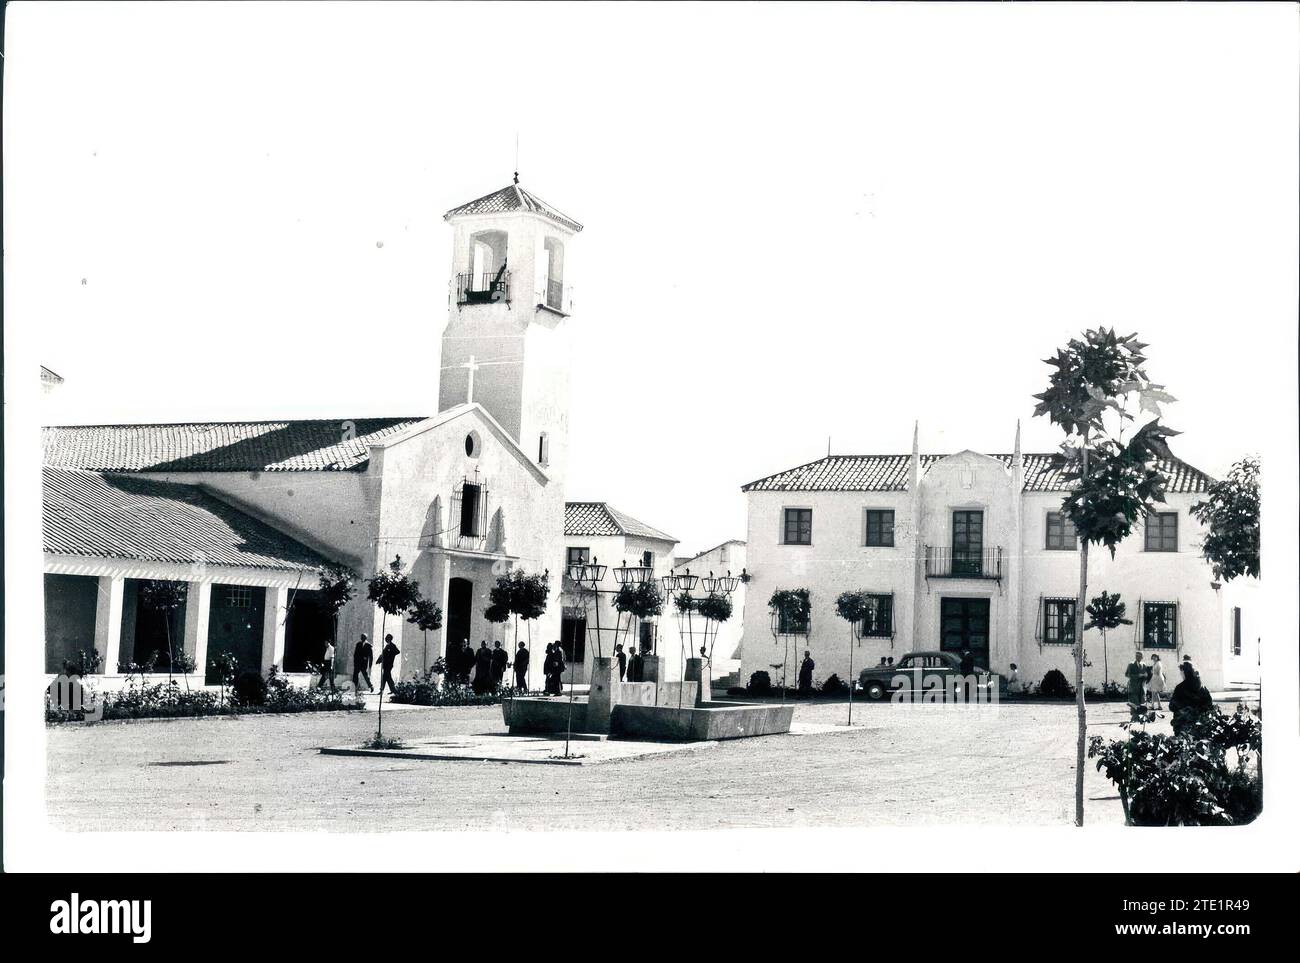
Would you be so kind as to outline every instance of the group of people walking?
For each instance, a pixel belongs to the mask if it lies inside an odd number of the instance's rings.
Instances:
[[[372,645],[364,632],[354,647],[352,680],[354,688],[359,693],[363,679],[368,691],[375,691],[370,678],[370,671],[376,661]],[[393,636],[388,634],[378,658],[381,669],[381,690],[387,685],[390,694],[396,694],[392,671],[396,658],[400,651],[393,641]],[[332,691],[337,691],[336,680],[336,648],[334,642],[326,640],[317,688],[324,688],[327,684]]]

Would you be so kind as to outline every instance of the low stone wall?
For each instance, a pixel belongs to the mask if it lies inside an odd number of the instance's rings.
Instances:
[[[570,701],[566,698],[538,698],[526,697],[509,699],[502,702],[503,719],[511,732],[565,732],[570,723]],[[572,732],[602,732],[606,730],[588,728],[588,706],[586,700],[574,698],[572,705]]]
[[[687,741],[709,741],[789,733],[794,705],[751,705],[711,702],[694,707],[616,705],[611,715],[610,730],[612,734],[630,738]]]

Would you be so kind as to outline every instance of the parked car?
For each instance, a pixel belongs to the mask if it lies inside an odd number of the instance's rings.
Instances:
[[[922,690],[935,687],[930,678],[938,675],[942,680],[939,685],[946,691],[951,677],[960,676],[960,657],[954,653],[943,651],[918,651],[905,654],[892,665],[867,667],[860,672],[858,683],[867,700],[878,701],[902,688]],[[979,686],[987,693],[1002,684],[1002,676],[991,672],[976,659],[976,671]]]

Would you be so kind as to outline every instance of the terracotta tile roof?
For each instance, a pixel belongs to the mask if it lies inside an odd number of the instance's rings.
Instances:
[[[622,535],[676,542],[676,539],[616,509],[604,502],[565,502],[565,536],[597,536]]]
[[[423,420],[419,418],[384,418],[134,425],[52,427],[43,429],[44,464],[51,467],[120,472],[251,471],[327,471],[364,470],[368,460],[367,446]]]
[[[328,560],[323,556],[276,529],[233,508],[198,487],[129,476],[105,476],[95,473],[46,467],[43,471],[44,551],[53,554],[163,562],[192,563],[199,559],[207,565],[286,569],[316,568]]]
[[[511,185],[474,200],[446,212],[445,219],[461,215],[526,211],[540,214],[560,224],[575,233],[582,230],[582,225],[516,184]]]
[[[910,455],[876,455],[854,456],[842,455],[828,457],[759,479],[742,486],[743,491],[907,491],[910,472]],[[1024,453],[1025,470],[1024,487],[1025,492],[1047,492],[1064,491],[1068,486],[1062,479],[1061,469],[1054,467],[1053,453]],[[1204,493],[1214,479],[1177,458],[1158,462],[1168,479],[1167,491],[1171,493]],[[923,454],[921,458],[921,472],[924,476],[935,463],[947,455]],[[1013,457],[1010,453],[989,455],[1010,467]]]

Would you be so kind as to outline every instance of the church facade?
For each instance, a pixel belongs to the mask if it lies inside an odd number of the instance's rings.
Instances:
[[[865,667],[915,651],[972,651],[978,663],[1006,676],[1014,662],[1022,682],[1037,683],[1054,667],[1073,680],[1074,615],[1079,579],[1078,539],[1060,510],[1066,485],[1050,454],[1021,453],[1018,436],[1013,454],[922,455],[915,443],[911,455],[830,456],[747,484],[749,585],[741,650],[743,684],[754,671],[765,670],[778,683],[783,659],[791,686],[805,649],[811,652],[819,682],[834,674],[847,681]],[[1159,466],[1169,481],[1165,505],[1119,545],[1113,560],[1104,548],[1090,551],[1088,597],[1119,593],[1133,623],[1111,631],[1104,641],[1095,629],[1085,633],[1085,684],[1099,689],[1106,680],[1119,683],[1135,649],[1162,656],[1174,685],[1173,663],[1189,655],[1209,687],[1257,678],[1256,580],[1217,584],[1199,549],[1204,530],[1189,512],[1213,480],[1176,458]],[[808,589],[812,617],[803,625],[781,625],[768,609],[768,600],[777,589]],[[835,600],[844,591],[863,591],[870,595],[871,611],[853,642],[850,625],[837,615]]]
[[[117,675],[173,640],[203,670],[217,651],[229,651],[244,669],[298,671],[318,660],[336,625],[319,604],[319,572],[332,565],[344,565],[358,575],[356,597],[337,615],[339,677],[349,674],[351,646],[363,631],[376,641],[391,632],[399,647],[402,678],[428,668],[453,642],[504,637],[483,615],[495,578],[513,569],[547,574],[552,589],[546,614],[533,625],[532,638],[549,641],[560,636],[567,444],[570,283],[566,273],[570,244],[582,227],[515,183],[446,213],[454,234],[448,320],[443,333],[437,414],[394,418],[53,427],[44,430],[47,672],[84,650],[97,649],[103,675]],[[398,561],[443,611],[443,628],[427,635],[399,616],[386,617],[366,599],[364,579]],[[169,618],[146,609],[139,588],[149,578],[186,583],[185,605]]]

